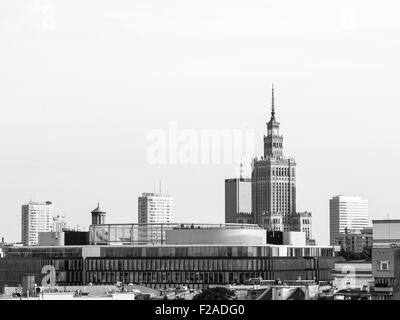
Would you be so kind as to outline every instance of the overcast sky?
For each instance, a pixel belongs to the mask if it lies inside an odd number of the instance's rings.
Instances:
[[[149,147],[148,134],[155,129],[167,132],[170,123],[175,121],[179,129],[224,129],[255,130],[255,154],[262,154],[262,139],[269,116],[271,82],[276,88],[276,116],[284,136],[284,153],[297,159],[297,209],[313,211],[314,219],[314,235],[320,244],[328,244],[328,198],[338,194],[361,195],[369,199],[370,218],[400,218],[397,183],[400,176],[400,135],[398,131],[400,94],[400,25],[398,1],[314,1],[152,0],[67,0],[1,0],[0,5],[0,191],[1,198],[0,233],[8,241],[20,241],[21,205],[31,200],[52,200],[57,212],[65,215],[74,225],[89,226],[91,212],[99,201],[108,214],[107,222],[137,222],[137,197],[143,192],[151,192],[161,179],[163,189],[175,197],[175,217],[177,222],[224,222],[224,179],[235,177],[238,165],[152,165],[145,157]]]

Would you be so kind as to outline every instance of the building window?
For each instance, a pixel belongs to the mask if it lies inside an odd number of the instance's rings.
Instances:
[[[380,261],[379,260],[378,265],[379,270],[384,271],[386,271],[390,270],[390,262],[388,261]]]

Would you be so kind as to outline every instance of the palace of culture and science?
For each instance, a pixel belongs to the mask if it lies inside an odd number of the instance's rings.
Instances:
[[[225,218],[226,222],[235,223],[254,223],[264,227],[268,231],[304,231],[308,241],[312,236],[312,217],[310,212],[296,212],[296,161],[292,158],[288,158],[283,155],[283,137],[279,131],[280,123],[276,120],[275,105],[274,88],[272,88],[272,105],[271,116],[266,128],[266,135],[264,135],[264,155],[260,158],[254,158],[252,165],[252,172],[251,179],[245,178],[231,179],[225,180]]]

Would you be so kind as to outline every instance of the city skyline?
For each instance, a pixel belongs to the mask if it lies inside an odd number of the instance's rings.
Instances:
[[[285,137],[285,154],[297,156],[297,211],[310,210],[313,214],[313,235],[320,244],[328,244],[329,199],[337,194],[360,195],[369,200],[370,219],[397,218],[400,205],[396,200],[395,180],[400,174],[398,167],[390,169],[379,164],[383,159],[395,163],[400,159],[396,112],[400,94],[396,87],[400,41],[396,35],[400,28],[394,10],[355,1],[330,5],[327,9],[316,1],[307,1],[308,5],[292,2],[293,13],[280,4],[255,2],[244,9],[237,3],[219,1],[219,6],[206,2],[197,11],[181,2],[176,9],[161,3],[152,4],[117,2],[108,6],[100,0],[80,9],[73,3],[73,14],[61,3],[53,4],[54,25],[43,25],[39,7],[25,8],[20,4],[5,0],[0,7],[8,12],[2,23],[4,48],[2,52],[0,83],[4,91],[0,97],[0,133],[2,150],[0,191],[4,196],[0,236],[9,241],[18,241],[20,232],[20,206],[29,199],[53,201],[56,209],[75,224],[87,226],[90,222],[90,212],[100,199],[110,222],[135,222],[137,213],[136,199],[144,191],[152,191],[154,182],[162,180],[176,200],[175,221],[224,222],[224,180],[236,176],[238,164],[200,165],[152,165],[146,161],[147,135],[154,128],[167,131],[170,121],[176,121],[180,130],[188,128],[199,132],[202,128],[254,129],[255,155],[262,155],[262,139],[270,101],[270,83],[274,81],[281,130]],[[205,203],[196,203],[198,192],[208,198]],[[308,13],[310,4],[319,14]]]

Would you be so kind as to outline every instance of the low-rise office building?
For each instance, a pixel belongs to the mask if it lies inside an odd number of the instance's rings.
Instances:
[[[334,268],[332,271],[332,275],[333,279],[332,284],[335,290],[352,289],[360,289],[365,290],[369,292],[370,288],[373,284],[374,281],[372,275],[372,266],[371,262],[365,261],[348,261],[342,262],[335,263]]]
[[[75,231],[69,230],[71,231],[55,232],[39,232],[39,246],[62,246],[67,245],[65,246],[74,245],[89,245],[89,232],[81,231]]]
[[[91,225],[90,230],[90,245],[60,245],[13,247],[8,248],[6,258],[0,259],[0,285],[16,286],[21,283],[23,275],[29,274],[34,276],[37,283],[43,285],[109,285],[118,282],[140,284],[154,288],[163,288],[181,285],[196,289],[211,285],[244,284],[248,279],[261,277],[266,280],[275,280],[279,279],[292,280],[298,279],[318,281],[328,281],[332,278],[330,272],[337,258],[331,246],[306,246],[304,232],[300,242],[294,241],[287,245],[277,245],[267,244],[266,236],[267,231],[255,225],[230,224],[218,225],[196,225],[192,224],[168,225],[159,224],[146,226],[133,224],[123,225]],[[159,244],[139,244],[141,227],[160,228],[156,233],[165,234],[165,239],[161,238]]]
[[[389,247],[393,244],[400,245],[400,220],[372,220],[373,226],[373,247]]]
[[[295,231],[289,231],[287,232],[283,232],[283,245],[306,246],[306,234],[305,232]]]
[[[336,259],[332,247],[308,247],[278,246],[263,244],[265,245],[171,245],[149,246],[89,246],[13,247],[9,248],[7,257],[0,260],[0,286],[5,285],[14,286],[20,284],[22,275],[27,273],[34,274],[37,281],[43,285],[49,284],[57,285],[114,284],[119,281],[129,283],[143,284],[150,287],[159,288],[180,285],[186,285],[192,288],[199,288],[211,284],[243,284],[247,279],[259,277],[266,279],[296,279],[300,277],[306,280],[331,280],[330,272]]]
[[[373,299],[378,300],[390,300],[388,299],[400,300],[400,247],[393,245],[390,247],[378,247],[372,249],[372,271],[374,279]]]
[[[373,220],[373,237],[372,260],[372,271],[374,279],[374,287],[372,293],[372,297],[376,300],[400,299],[400,220]]]
[[[113,224],[91,225],[89,228],[89,242],[93,245],[161,245],[166,244],[166,236],[168,230],[188,230],[193,231],[198,230],[212,230],[216,231],[204,231],[215,236],[223,233],[227,233],[227,230],[237,230],[238,234],[242,230],[242,235],[256,233],[260,234],[262,230],[265,234],[265,230],[258,226],[253,224],[238,224],[234,223],[218,224],[170,223],[132,223],[128,224]],[[202,238],[198,236],[196,241],[208,241],[203,231]],[[219,243],[218,237],[213,243]],[[152,237],[147,237],[148,234],[152,234]],[[187,245],[192,242],[186,242]],[[231,239],[231,244],[234,239]],[[196,242],[200,244],[203,242]]]
[[[216,244],[235,245],[233,244],[262,245],[266,244],[266,231],[263,229],[255,226],[254,228],[224,228],[220,229],[214,228],[197,228],[175,229],[166,230],[166,244],[170,245],[177,244],[193,244],[197,245],[202,244],[207,244],[209,245]]]
[[[342,249],[346,251],[350,251],[356,253],[363,253],[364,249],[368,249],[372,248],[373,243],[373,239],[372,228],[365,228],[359,232],[352,232],[340,234],[337,237],[337,244]]]

